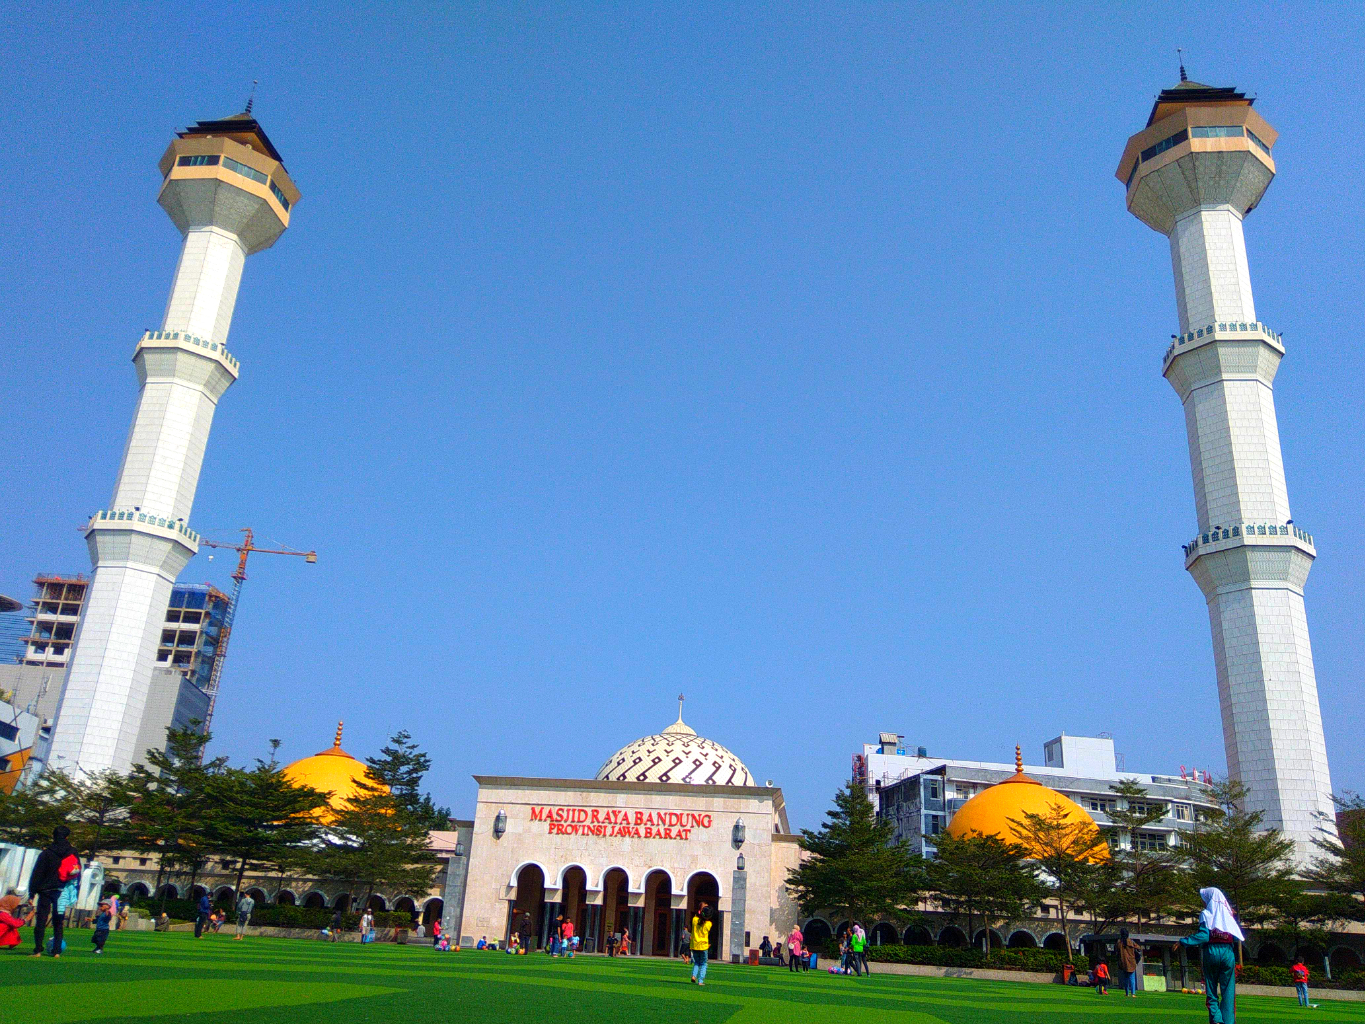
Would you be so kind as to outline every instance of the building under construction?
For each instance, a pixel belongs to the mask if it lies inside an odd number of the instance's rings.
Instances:
[[[147,696],[137,741],[139,751],[164,747],[167,727],[185,728],[196,722],[206,725],[210,711],[210,684],[226,650],[220,639],[229,609],[229,597],[209,584],[178,584],[173,590],[163,620],[152,684]],[[40,575],[35,578],[27,630],[10,662],[0,665],[0,697],[14,714],[0,707],[0,719],[26,713],[37,720],[35,740],[41,746],[58,706],[72,642],[85,602],[89,580],[85,575]]]

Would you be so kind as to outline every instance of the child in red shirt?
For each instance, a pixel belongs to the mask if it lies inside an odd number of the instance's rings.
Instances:
[[[1302,958],[1298,958],[1291,968],[1291,975],[1296,988],[1299,1004],[1305,1007],[1309,1005],[1308,985],[1309,975],[1308,969],[1303,963]]]
[[[1106,963],[1102,961],[1095,968],[1093,972],[1093,982],[1099,995],[1107,995],[1108,986],[1110,979],[1110,973]]]

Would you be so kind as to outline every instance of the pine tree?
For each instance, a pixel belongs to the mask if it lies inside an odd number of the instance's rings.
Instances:
[[[1337,817],[1336,833],[1325,831],[1314,841],[1320,854],[1307,874],[1308,880],[1330,897],[1330,919],[1341,921],[1365,921],[1365,801],[1359,794],[1349,793],[1337,799],[1341,812]]]
[[[244,873],[254,867],[279,867],[303,857],[304,848],[317,838],[319,829],[315,812],[327,803],[327,795],[311,788],[292,784],[273,760],[269,762],[258,761],[254,769],[227,768],[209,779],[205,796],[215,807],[211,831],[206,839],[216,853],[233,855],[237,862],[237,875],[234,888],[239,897]]]
[[[1015,838],[1028,852],[1027,857],[1043,871],[1040,883],[1058,906],[1062,933],[1070,950],[1070,939],[1067,927],[1067,911],[1084,901],[1092,889],[1092,881],[1110,860],[1108,842],[1090,819],[1079,821],[1074,819],[1060,806],[1053,804],[1045,814],[1025,812],[1021,819],[1008,819]]]
[[[1243,810],[1247,791],[1242,784],[1229,780],[1214,785],[1213,793],[1219,809],[1204,814],[1187,836],[1184,852],[1188,867],[1185,907],[1192,913],[1203,907],[1197,890],[1211,886],[1221,889],[1235,910],[1241,924],[1256,926],[1278,917],[1278,908],[1294,901],[1297,886],[1289,860],[1294,844],[1275,829],[1262,829],[1263,814]]]
[[[805,913],[826,910],[841,912],[852,921],[866,922],[877,915],[899,915],[916,903],[925,883],[923,860],[901,842],[893,841],[894,827],[890,822],[878,819],[863,788],[851,781],[835,795],[834,808],[827,812],[825,824],[818,832],[803,829],[801,845],[811,856],[788,874],[787,887]]]
[[[1150,802],[1146,788],[1130,779],[1109,787],[1122,801],[1124,805],[1107,812],[1115,833],[1127,833],[1129,844],[1113,843],[1113,857],[1120,872],[1106,904],[1113,920],[1131,920],[1140,925],[1145,920],[1158,920],[1169,915],[1182,904],[1182,881],[1178,867],[1179,853],[1176,848],[1143,849],[1137,833],[1165,818],[1166,810],[1162,804]]]
[[[168,729],[166,750],[149,749],[143,764],[135,765],[125,782],[128,811],[126,844],[137,851],[158,854],[157,888],[161,888],[166,868],[189,869],[192,882],[212,851],[211,837],[218,828],[219,806],[208,797],[211,780],[226,769],[227,757],[203,761],[203,751],[211,736],[198,730],[199,722],[191,722],[188,729]]]
[[[948,913],[965,917],[969,937],[974,934],[974,922],[980,918],[987,936],[986,953],[989,957],[989,936],[992,925],[1002,920],[1025,917],[1048,895],[1031,866],[1025,862],[1030,852],[1019,844],[974,832],[959,838],[946,832],[934,837],[937,849],[928,871],[929,889],[941,907]]]
[[[411,812],[400,800],[380,785],[363,780],[358,780],[358,792],[334,810],[333,816],[322,831],[322,843],[309,860],[317,874],[345,883],[352,897],[363,891],[365,897],[356,906],[365,907],[376,890],[383,889],[391,893],[418,893],[430,888],[439,865],[430,851],[427,822]]]
[[[414,816],[426,822],[429,829],[447,830],[452,816],[449,808],[436,806],[431,796],[421,792],[421,784],[431,765],[430,757],[414,742],[407,730],[401,730],[392,737],[387,745],[381,749],[380,756],[366,759],[370,775],[389,788],[396,801]]]

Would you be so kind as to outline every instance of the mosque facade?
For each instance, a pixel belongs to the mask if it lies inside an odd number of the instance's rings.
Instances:
[[[797,923],[798,910],[785,887],[786,874],[799,863],[800,848],[790,828],[781,789],[757,784],[743,762],[726,748],[695,733],[680,717],[668,728],[627,745],[608,758],[592,780],[475,776],[479,786],[474,819],[468,825],[467,862],[447,874],[446,923],[467,944],[482,938],[508,940],[513,930],[527,930],[535,946],[543,946],[561,916],[572,922],[586,949],[603,950],[607,936],[628,931],[633,951],[649,955],[675,955],[684,936],[684,924],[705,900],[717,912],[711,954],[727,958],[759,944],[765,935],[776,941]]]

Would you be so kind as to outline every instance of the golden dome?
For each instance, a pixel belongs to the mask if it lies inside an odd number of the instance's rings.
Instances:
[[[343,723],[339,722],[333,746],[314,755],[291,763],[283,769],[283,775],[296,785],[311,787],[329,795],[329,805],[334,811],[360,791],[360,780],[365,779],[370,769],[340,747]],[[323,820],[329,820],[334,816],[324,810],[318,816]],[[379,784],[381,789],[388,792],[388,787]],[[371,784],[376,784],[373,779],[368,779]]]
[[[1066,822],[1086,826],[1099,832],[1093,819],[1082,807],[1064,795],[1043,785],[1023,773],[1021,751],[1016,747],[1016,774],[987,789],[968,800],[952,817],[945,831],[957,838],[963,838],[970,834],[991,835],[1031,850],[1031,844],[1015,833],[1010,820],[1022,821],[1025,814],[1050,815],[1059,810]],[[1109,856],[1107,845],[1095,850],[1087,860],[1107,860]]]

